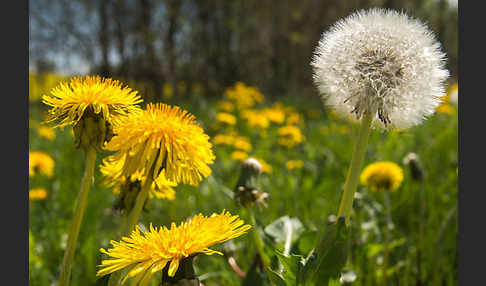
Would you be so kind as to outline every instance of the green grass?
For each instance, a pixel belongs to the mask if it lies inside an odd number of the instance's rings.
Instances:
[[[458,127],[456,115],[436,114],[421,125],[402,132],[371,132],[363,166],[379,160],[392,160],[404,168],[405,179],[398,191],[390,194],[393,223],[390,263],[389,285],[415,285],[419,273],[418,264],[423,285],[457,285],[457,236],[458,232],[457,213],[457,167]],[[241,135],[250,136],[253,148],[250,154],[262,159],[272,166],[272,173],[262,173],[262,189],[270,194],[267,208],[255,214],[262,227],[285,215],[297,218],[303,223],[303,235],[293,243],[292,252],[306,255],[310,245],[304,241],[315,242],[316,234],[324,230],[330,216],[337,213],[358,127],[344,121],[333,119],[321,105],[319,99],[298,101],[290,96],[278,100],[304,114],[302,131],[306,137],[306,142],[293,148],[280,147],[277,142],[277,124],[272,124],[265,139],[239,119],[236,129]],[[82,150],[77,150],[69,127],[63,132],[56,129],[57,137],[53,142],[39,137],[35,128],[29,128],[29,149],[45,151],[56,161],[55,178],[49,179],[37,176],[30,178],[30,187],[45,186],[50,192],[46,200],[29,202],[30,255],[29,260],[30,285],[44,285],[57,284],[65,244],[81,181],[85,157]],[[149,211],[141,214],[140,223],[144,225],[167,226],[173,221],[178,223],[198,213],[206,215],[226,209],[248,222],[247,213],[233,201],[232,192],[238,178],[241,163],[230,158],[231,146],[214,145],[216,159],[212,167],[213,173],[197,187],[179,185],[176,189],[176,201],[150,200],[147,206]],[[121,216],[112,209],[117,197],[98,185],[102,177],[96,167],[94,182],[90,190],[76,250],[71,277],[71,285],[95,285],[98,264],[105,258],[98,248],[108,248],[121,222]],[[380,263],[383,253],[383,228],[385,220],[382,197],[359,185],[350,223],[350,252],[345,270],[357,272],[357,280],[349,285],[377,285],[380,280]],[[205,285],[241,285],[241,280],[231,268],[225,257],[198,255],[195,261],[196,272]],[[219,132],[211,127],[215,116],[214,101],[198,99],[197,103],[185,102],[178,105],[194,114],[211,138]],[[248,233],[214,249],[219,249],[234,244],[237,263],[245,272],[249,269],[257,249]],[[410,151],[418,154],[428,175],[422,184],[413,181],[408,167],[401,161]],[[46,107],[32,102],[29,117],[39,122]],[[287,170],[284,163],[292,158],[305,161],[302,169]],[[420,187],[424,196],[425,218],[419,217]],[[283,248],[278,244],[268,248],[276,269],[278,265],[273,250]],[[304,116],[310,107],[320,112],[316,119]],[[424,224],[424,237],[421,245],[418,231],[420,223]],[[159,274],[151,285],[158,285]],[[100,155],[96,158],[99,164],[104,155]],[[269,101],[261,107],[272,105]]]

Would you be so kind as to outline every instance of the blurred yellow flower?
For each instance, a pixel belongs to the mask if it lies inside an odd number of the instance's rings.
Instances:
[[[389,192],[396,191],[400,186],[404,178],[403,171],[401,167],[397,164],[393,162],[387,161],[379,161],[381,162],[376,162],[369,165],[363,170],[360,176],[360,180],[363,185],[376,192],[381,192],[385,191]]]
[[[292,125],[285,125],[287,126],[280,127],[277,131],[277,132],[279,136],[278,141],[281,146],[289,147],[290,148],[301,143],[305,141],[305,137],[302,133],[299,127]]]
[[[218,101],[216,104],[216,109],[220,110],[224,112],[228,112],[228,113],[233,111],[234,109],[234,104],[232,102],[228,101]]]
[[[266,161],[261,158],[260,158],[253,156],[254,160],[255,159],[261,164],[262,168],[262,172],[267,173],[272,173],[273,169],[271,165],[266,162]]]
[[[266,113],[256,110],[245,110],[243,111],[242,112],[242,118],[246,120],[249,127],[254,128],[258,128],[265,129],[269,127],[270,123],[269,119],[268,118],[265,114]]]
[[[54,171],[55,163],[52,157],[48,154],[44,152],[40,151],[29,151],[29,176],[31,177],[37,174],[44,175],[51,179],[54,175]]]
[[[165,169],[166,178],[173,182],[181,183],[197,186],[203,178],[208,176],[213,172],[207,164],[212,164],[215,158],[212,149],[212,145],[209,141],[209,137],[195,120],[195,116],[177,106],[172,106],[158,103],[154,104],[149,103],[146,110],[136,114],[132,114],[121,120],[119,124],[114,126],[114,133],[116,134],[106,146],[107,150],[117,152],[109,156],[110,160],[120,160],[126,156],[122,176],[129,176],[137,172],[145,171],[144,176],[147,176],[149,171],[153,171],[153,179],[156,179],[160,172]]]
[[[245,136],[238,136],[234,138],[234,140],[233,145],[236,149],[248,152],[252,150],[252,145],[249,138]]]
[[[297,160],[290,160],[286,161],[285,165],[288,170],[299,169],[303,168],[304,163],[303,162],[303,161],[299,159]]]
[[[227,211],[223,210],[221,214],[213,213],[209,218],[201,214],[196,215],[190,220],[182,223],[178,226],[173,222],[169,228],[163,227],[157,228],[150,224],[149,231],[141,232],[138,225],[129,237],[123,237],[120,242],[111,240],[112,247],[107,250],[100,248],[101,252],[108,255],[110,259],[102,260],[97,276],[103,276],[124,268],[131,268],[121,282],[122,286],[130,277],[135,277],[131,285],[148,285],[151,279],[155,273],[162,270],[168,265],[168,276],[174,277],[182,260],[200,253],[208,255],[216,254],[223,255],[223,253],[209,248],[210,247],[245,234],[251,226],[245,225],[243,220],[239,219],[238,215],[232,215]]]
[[[234,136],[229,135],[225,134],[217,134],[210,140],[216,145],[232,145],[234,141]]]
[[[37,130],[37,135],[38,133],[39,137],[44,138],[48,140],[52,141],[55,139],[56,135],[55,131],[51,128],[46,126],[39,126]]]
[[[256,103],[260,103],[264,101],[264,96],[260,92],[257,87],[252,86],[248,86],[244,83],[240,81],[237,81],[234,86],[226,89],[224,95],[227,99],[234,103],[239,110],[245,110],[243,109],[253,108]]]
[[[229,113],[224,112],[220,112],[216,114],[216,121],[222,123],[224,123],[230,125],[235,125],[237,121],[236,117],[233,115]]]
[[[45,188],[40,187],[38,188],[30,189],[29,192],[29,200],[30,202],[39,200],[43,200],[47,198],[48,192]]]
[[[264,108],[262,111],[262,112],[268,119],[271,122],[279,124],[283,123],[285,120],[285,111],[277,106],[274,105],[272,108]]]
[[[246,160],[249,156],[245,151],[235,150],[237,151],[233,151],[230,156],[232,160],[237,161],[242,161]]]

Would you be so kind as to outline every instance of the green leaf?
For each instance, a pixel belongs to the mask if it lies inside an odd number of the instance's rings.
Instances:
[[[275,286],[287,286],[287,285],[283,277],[278,273],[269,267],[267,272],[268,278],[269,278],[272,285]]]
[[[275,242],[284,245],[287,241],[290,243],[294,242],[295,240],[299,238],[300,234],[304,231],[304,227],[301,221],[297,218],[292,218],[286,215],[277,219],[265,227],[264,231],[268,235],[274,238]]]
[[[345,224],[345,216],[338,218],[337,222],[330,225],[319,237],[316,247],[309,255],[306,261],[302,274],[305,281],[305,285],[321,285],[325,286],[329,285],[330,279],[334,280],[340,278],[341,272],[347,261],[347,251],[348,229]]]
[[[300,255],[296,255],[286,256],[281,253],[277,252],[277,256],[282,264],[283,267],[282,274],[287,286],[288,285],[299,285],[301,281],[301,274],[304,264],[303,265],[304,258]]]

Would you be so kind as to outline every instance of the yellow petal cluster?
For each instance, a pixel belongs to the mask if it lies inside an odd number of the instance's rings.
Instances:
[[[37,174],[44,175],[51,179],[54,175],[55,162],[52,157],[48,154],[44,152],[40,151],[29,151],[29,176],[31,177]]]
[[[88,107],[92,108],[95,114],[100,114],[104,120],[111,121],[116,121],[118,116],[124,116],[131,112],[137,112],[140,107],[136,105],[143,101],[136,91],[132,91],[129,87],[123,87],[119,81],[108,78],[102,78],[98,76],[87,76],[84,80],[80,77],[71,78],[69,83],[64,82],[53,88],[50,95],[45,95],[41,98],[43,103],[52,107],[49,111],[43,123],[48,123],[57,120],[62,120],[55,127],[60,127],[61,131],[67,125],[75,123],[79,121]]]
[[[122,286],[128,278],[135,277],[131,284],[147,285],[154,274],[168,265],[168,276],[173,277],[177,271],[181,260],[190,256],[202,253],[209,255],[223,253],[208,248],[214,245],[239,236],[247,232],[251,226],[246,224],[236,215],[232,215],[227,211],[223,210],[221,214],[214,214],[209,217],[200,214],[195,216],[189,221],[183,222],[178,226],[173,222],[170,228],[163,227],[155,228],[150,223],[150,230],[142,233],[138,225],[129,237],[123,237],[120,242],[110,241],[113,247],[107,250],[100,248],[101,252],[108,255],[109,259],[102,261],[100,266],[104,268],[98,271],[97,276],[103,276],[126,267],[132,267],[122,281]]]
[[[376,162],[369,165],[364,169],[360,176],[360,180],[363,185],[369,188],[373,191],[378,191],[380,192],[387,191],[389,192],[397,190],[400,186],[404,178],[403,169],[397,164],[393,162],[387,161],[379,161],[381,162]]]
[[[120,160],[125,158],[122,175],[125,176],[144,171],[146,176],[151,169],[155,180],[161,170],[165,169],[166,178],[173,182],[188,184],[197,186],[203,177],[209,176],[212,172],[208,164],[212,164],[215,158],[209,138],[195,120],[195,116],[177,107],[158,103],[154,104],[148,103],[147,109],[123,119],[113,128],[115,135],[106,146],[107,150],[116,151],[116,153],[110,156],[110,160]]]

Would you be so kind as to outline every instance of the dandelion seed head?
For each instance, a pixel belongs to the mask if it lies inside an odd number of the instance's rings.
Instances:
[[[444,83],[450,74],[445,68],[446,57],[432,32],[422,22],[407,15],[393,10],[374,8],[374,9],[358,11],[339,21],[323,34],[316,49],[312,64],[314,82],[326,105],[335,110],[340,116],[357,122],[365,112],[374,115],[373,126],[381,130],[395,128],[406,129],[419,124],[427,117],[433,114],[441,102],[440,98],[445,92]]]

